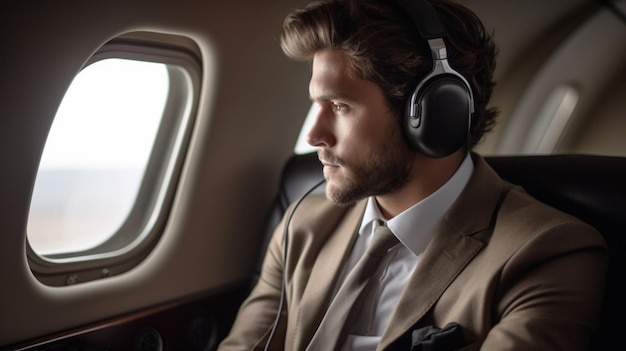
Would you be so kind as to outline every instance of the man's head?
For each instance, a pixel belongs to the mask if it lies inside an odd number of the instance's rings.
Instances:
[[[402,134],[401,123],[407,98],[412,94],[419,81],[433,69],[432,56],[428,44],[421,37],[412,19],[399,4],[388,0],[323,0],[311,3],[303,9],[295,11],[285,19],[281,44],[284,51],[290,58],[312,61],[312,75],[309,87],[311,99],[320,106],[320,111],[308,137],[309,144],[320,147],[319,154],[327,181],[326,193],[335,203],[348,204],[364,197],[399,193],[410,183],[423,188],[423,194],[433,190],[447,179],[451,164],[459,161],[460,150],[453,160],[437,162],[411,148]],[[485,108],[493,87],[492,77],[495,55],[494,46],[478,19],[468,9],[440,0],[432,3],[447,33],[446,41],[450,63],[470,84],[474,93],[475,111],[466,147],[471,148],[493,124],[495,112]]]
[[[421,38],[415,24],[402,6],[394,1],[384,0],[322,0],[312,2],[302,9],[295,11],[285,19],[281,41],[282,48],[289,57],[300,60],[310,60],[319,50],[332,48],[340,50],[348,56],[351,68],[356,76],[373,82],[381,87],[392,110],[398,117],[404,113],[406,101],[419,81],[427,75],[433,67],[430,50],[425,40]],[[475,112],[473,116],[467,145],[471,149],[481,140],[484,134],[492,128],[495,122],[496,110],[487,108],[494,84],[493,79],[496,51],[494,43],[475,14],[465,7],[446,0],[432,0],[431,3],[437,13],[446,33],[445,41],[451,66],[469,82],[474,95]]]

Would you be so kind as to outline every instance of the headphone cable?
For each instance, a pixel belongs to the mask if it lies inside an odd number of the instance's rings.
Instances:
[[[283,243],[284,247],[283,254],[283,276],[281,288],[281,292],[279,304],[274,322],[269,336],[264,349],[266,351],[268,351],[272,340],[277,330],[280,319],[285,302],[286,296],[286,286],[284,267],[287,259],[288,243],[288,228],[296,210],[304,199],[310,194],[317,188],[325,182],[325,178],[317,183],[303,194],[298,200],[291,211],[285,223],[283,234]]]

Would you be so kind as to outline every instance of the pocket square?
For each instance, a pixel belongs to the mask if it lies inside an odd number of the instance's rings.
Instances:
[[[449,351],[458,349],[464,346],[464,340],[460,326],[456,323],[451,323],[446,325],[443,329],[438,328],[434,326],[428,326],[412,331],[412,342],[411,351]]]

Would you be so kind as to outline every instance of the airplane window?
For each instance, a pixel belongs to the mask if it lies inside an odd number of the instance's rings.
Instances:
[[[558,86],[548,95],[537,115],[535,124],[531,128],[528,138],[522,150],[525,153],[533,153],[548,154],[554,152],[561,137],[569,124],[579,100],[580,96],[578,89],[570,84],[564,84]]]
[[[105,59],[88,66],[78,74],[66,94],[59,108],[48,136],[38,172],[31,204],[27,232],[29,243],[35,252],[42,255],[81,251],[95,247],[110,238],[128,216],[138,192],[162,116],[168,91],[169,83],[166,64],[122,59]]]
[[[52,124],[43,150],[31,200],[27,225],[27,259],[32,272],[40,282],[53,286],[71,285],[126,272],[144,259],[154,248],[165,228],[191,135],[199,98],[202,70],[202,61],[199,47],[189,38],[161,33],[133,32],[110,40],[88,60],[87,64],[73,80],[60,104]]]

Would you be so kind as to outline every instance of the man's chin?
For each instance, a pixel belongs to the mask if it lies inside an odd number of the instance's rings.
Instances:
[[[357,196],[349,191],[343,189],[332,184],[327,182],[325,193],[327,198],[334,203],[339,206],[345,207],[353,205],[357,201],[365,197],[363,196]]]

